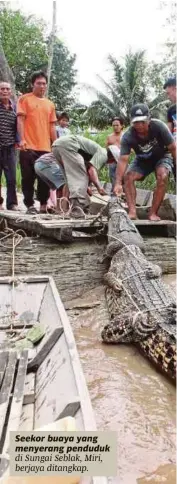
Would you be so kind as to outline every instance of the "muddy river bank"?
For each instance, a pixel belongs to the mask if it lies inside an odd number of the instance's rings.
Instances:
[[[118,444],[117,469],[118,477],[114,479],[116,484],[153,484],[157,483],[176,484],[176,479],[175,457],[176,453],[175,445],[176,421],[176,395],[175,388],[167,378],[160,374],[156,370],[138,351],[133,345],[106,345],[101,343],[100,328],[109,320],[105,302],[103,285],[95,289],[88,292],[82,297],[65,304],[74,332],[81,361],[90,393],[97,424],[98,430],[116,430]],[[164,276],[164,282],[170,284],[171,288],[175,291],[175,275]]]

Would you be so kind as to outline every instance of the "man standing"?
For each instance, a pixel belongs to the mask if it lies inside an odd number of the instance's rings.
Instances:
[[[22,189],[24,197],[24,203],[27,208],[27,212],[32,214],[37,212],[34,206],[34,184],[36,176],[34,168],[35,159],[36,160],[43,154],[51,152],[51,143],[57,139],[56,128],[56,117],[54,104],[49,100],[45,98],[45,94],[48,80],[46,74],[41,71],[34,73],[31,80],[32,86],[32,92],[21,96],[18,101],[17,109],[18,121],[18,131],[21,139],[20,144],[21,151],[20,154],[20,163],[22,179]],[[49,197],[49,188],[43,180],[37,177],[38,184],[37,189],[37,198],[40,202],[40,213],[46,212],[47,206],[47,201]]]
[[[136,220],[136,193],[135,182],[143,179],[152,172],[155,172],[157,183],[153,198],[152,206],[149,213],[149,219],[153,221],[160,220],[157,213],[165,195],[169,173],[172,171],[173,165],[176,166],[176,146],[173,137],[168,128],[162,121],[155,119],[150,119],[149,107],[145,104],[138,104],[133,106],[131,113],[131,122],[132,126],[126,131],[122,138],[121,143],[120,162],[117,167],[116,180],[114,191],[115,195],[120,196],[122,192],[122,182],[124,176],[124,186],[129,212],[129,217]],[[127,169],[131,148],[135,151],[136,157]]]
[[[114,150],[114,144],[117,149],[120,153],[120,146],[122,134],[123,124],[123,119],[117,117],[113,119],[112,125],[113,129],[113,133],[107,137],[106,144],[107,149],[110,145],[111,146],[110,150]],[[115,182],[117,164],[115,160],[114,156],[110,157],[108,163],[109,174],[110,180],[112,184],[112,190],[113,190]]]
[[[169,108],[167,114],[168,126],[176,142],[176,77],[171,77],[165,82],[164,86],[167,96],[172,103],[172,104]]]
[[[16,112],[15,107],[11,101],[11,87],[9,83],[5,82],[0,82],[0,181],[1,183],[2,172],[4,171],[7,187],[6,206],[8,210],[17,210],[17,206],[16,185],[16,166],[15,147],[15,143],[18,141],[17,136],[17,125]],[[0,209],[3,210],[3,199],[0,194]]]
[[[120,149],[120,142],[122,134],[123,125],[124,125],[123,119],[119,117],[115,117],[112,122],[113,133],[109,135],[108,136],[106,141],[106,145],[107,147],[110,145],[117,145]]]

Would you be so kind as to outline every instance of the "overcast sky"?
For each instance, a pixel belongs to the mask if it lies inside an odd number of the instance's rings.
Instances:
[[[157,59],[157,55],[161,50],[161,45],[166,39],[166,31],[163,26],[165,19],[167,10],[159,9],[160,0],[150,0],[146,1],[140,0],[112,0],[105,3],[105,7],[103,6],[104,2],[100,0],[57,0],[57,20],[58,34],[65,42],[71,52],[77,55],[78,82],[82,85],[84,83],[89,83],[99,88],[100,84],[97,78],[97,74],[107,79],[109,74],[108,71],[108,65],[106,59],[109,53],[113,54],[118,58],[125,54],[130,46],[134,49],[147,49],[147,54],[149,59]],[[46,5],[40,6],[37,0],[27,0],[15,2],[28,13],[32,13],[44,19],[51,27],[52,13],[52,0],[46,0]],[[81,88],[80,101],[88,103],[93,97]]]

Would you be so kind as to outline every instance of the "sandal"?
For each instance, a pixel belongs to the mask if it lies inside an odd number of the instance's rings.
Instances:
[[[51,207],[47,208],[47,213],[51,214],[55,214],[56,213],[56,209]]]
[[[38,212],[35,207],[31,206],[33,207],[29,207],[26,212],[26,214],[33,215],[37,214]]]

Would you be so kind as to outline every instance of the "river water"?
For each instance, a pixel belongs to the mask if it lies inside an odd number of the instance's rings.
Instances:
[[[101,286],[89,292],[84,297],[73,301],[67,305],[67,310],[74,332],[80,357],[90,394],[94,411],[98,430],[116,430],[118,443],[117,470],[118,477],[114,479],[116,484],[176,484],[175,454],[176,406],[176,395],[175,388],[167,378],[157,372],[155,368],[141,355],[135,347],[128,345],[105,345],[101,343],[100,328],[108,322],[108,313],[105,305],[104,288]],[[163,280],[175,289],[175,276],[165,276]]]

